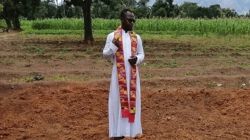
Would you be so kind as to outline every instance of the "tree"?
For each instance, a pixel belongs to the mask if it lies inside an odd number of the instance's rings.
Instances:
[[[196,13],[197,15],[197,9],[199,8],[197,4],[198,3],[188,2],[183,2],[185,3],[180,6],[180,11],[181,17],[186,17],[184,18],[189,17],[195,18],[197,17]]]
[[[44,5],[46,8],[48,12],[47,11],[46,18],[55,18],[57,13],[57,8],[55,2],[54,4],[54,0],[46,0],[44,1],[43,1],[41,5]]]
[[[234,17],[238,16],[236,11],[235,10],[227,9],[225,9],[221,8],[219,4],[211,5],[211,6],[207,8],[208,7],[201,7],[196,4],[198,3],[186,2],[185,3],[181,5],[179,9],[180,9],[180,13],[181,17],[201,18],[212,18],[229,17]]]
[[[6,22],[7,26],[7,28],[12,28],[12,26],[14,30],[18,30],[22,29],[20,27],[20,23],[18,18],[20,13],[20,8],[19,10],[20,4],[18,1],[6,0],[5,0],[3,4],[3,16]]]
[[[105,3],[99,0],[94,0],[93,5],[92,13],[93,13],[92,17],[95,18],[110,18],[111,16],[112,15],[113,15],[111,11],[110,10],[110,6],[105,4]]]
[[[62,18],[66,16],[65,7],[64,5],[59,5],[61,6],[57,6],[57,9],[56,18]]]
[[[177,5],[173,5],[173,17],[178,17],[180,14],[180,10],[178,5],[176,4]]]
[[[120,4],[121,2],[122,6],[127,8],[134,9],[137,3],[136,0],[120,0]],[[119,0],[118,0],[118,1],[119,1]]]
[[[45,2],[42,2],[38,8],[37,12],[34,14],[35,18],[39,18],[42,19],[47,18],[48,13],[49,13],[46,4],[45,6]]]
[[[120,12],[122,9],[127,8],[131,8],[129,9],[134,10],[136,6],[136,4],[137,4],[135,0],[102,0],[103,2],[109,6],[109,11],[110,11],[109,13],[110,17],[108,18],[119,18]]]
[[[193,14],[193,18],[211,18],[210,15],[210,13],[209,8],[203,7],[199,7],[195,10],[197,11]]]
[[[137,17],[140,18],[147,18],[145,17],[149,18],[150,14],[150,10],[151,11],[149,7],[146,5],[149,1],[150,0],[140,0],[137,4],[137,6],[135,8],[135,12]]]
[[[33,1],[27,0],[3,0],[3,16],[5,20],[8,27],[8,28],[12,28],[15,30],[21,30],[20,25],[19,16],[22,15],[29,17],[32,19],[37,7],[39,6],[40,2],[40,0],[31,0]],[[29,14],[31,15],[28,15]]]
[[[216,5],[211,5],[209,8],[209,14],[210,12],[209,17],[212,18],[218,18],[222,16],[222,10],[219,4],[214,4]]]
[[[158,0],[153,4],[152,9],[152,16],[161,17],[173,17],[174,15],[174,8],[175,6],[173,4],[173,0]]]
[[[238,16],[237,12],[233,9],[232,10],[228,8],[223,8],[222,11],[222,16],[225,17],[229,18],[230,17],[237,17]]]
[[[92,17],[95,18],[109,18],[107,19],[114,18],[119,18],[119,16],[121,9],[125,8],[129,8],[134,11],[137,12],[136,9],[138,8],[138,4],[136,0],[93,0],[92,9]],[[138,2],[143,1],[141,0]],[[144,13],[145,15],[145,10]],[[137,16],[137,13],[136,14]]]
[[[92,0],[65,0],[66,4],[70,6],[70,5],[79,6],[81,7],[83,12],[84,18],[84,39],[85,43],[93,42],[94,40],[92,30],[92,25],[91,12],[91,8]]]
[[[31,20],[35,19],[35,13],[36,13],[38,9],[37,9],[40,4],[40,0],[16,0],[17,1],[18,1],[21,6],[22,9],[20,9],[20,15],[24,16],[25,17],[29,20]],[[14,1],[16,1],[14,0],[12,0]]]

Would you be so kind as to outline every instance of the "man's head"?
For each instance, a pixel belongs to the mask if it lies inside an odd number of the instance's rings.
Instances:
[[[125,31],[131,31],[133,30],[133,26],[135,22],[135,16],[133,12],[129,9],[123,9],[121,12],[120,16],[122,27]]]

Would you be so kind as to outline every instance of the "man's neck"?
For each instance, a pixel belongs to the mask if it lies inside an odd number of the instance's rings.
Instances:
[[[122,26],[122,28],[125,32],[126,33],[129,31]]]

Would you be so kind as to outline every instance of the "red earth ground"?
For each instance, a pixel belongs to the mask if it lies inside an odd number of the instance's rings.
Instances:
[[[109,84],[111,68],[111,64],[102,58],[101,53],[105,39],[100,39],[92,46],[84,45],[76,39],[59,37],[60,38],[26,36],[15,33],[0,34],[0,111],[0,139],[70,139],[82,139],[86,140],[93,139],[108,140],[108,117],[107,109]],[[146,59],[141,68],[142,96],[142,117],[143,135],[140,139],[145,140],[188,139],[250,139],[250,76],[249,57],[250,49],[233,49],[211,48],[201,49],[196,44],[165,41],[159,41],[146,40],[144,44]],[[44,79],[35,79],[37,75]]]

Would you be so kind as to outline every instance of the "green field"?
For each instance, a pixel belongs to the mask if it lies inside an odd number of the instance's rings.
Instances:
[[[169,35],[208,35],[212,34],[221,35],[250,35],[250,19],[137,19],[135,26],[135,31],[141,34],[146,34]],[[22,27],[26,33],[30,34],[82,34],[83,24],[83,19],[46,19],[44,20],[36,20],[32,21],[22,20]],[[93,19],[93,28],[94,34],[103,35],[108,33],[116,28],[119,24],[120,20],[97,19]]]

